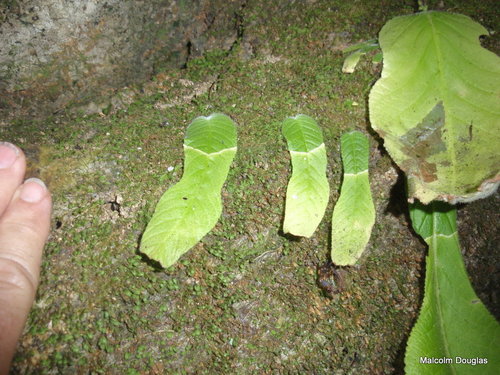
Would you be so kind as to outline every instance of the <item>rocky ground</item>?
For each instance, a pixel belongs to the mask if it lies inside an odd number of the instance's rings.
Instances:
[[[39,291],[15,360],[13,374],[402,374],[405,343],[421,306],[426,247],[410,228],[404,192],[404,179],[383,149],[381,140],[370,130],[366,102],[368,93],[382,67],[365,60],[353,75],[341,73],[344,47],[375,37],[387,19],[415,11],[411,1],[275,1],[249,0],[243,9],[237,40],[230,50],[214,50],[190,61],[184,69],[159,71],[151,81],[119,90],[105,106],[95,104],[97,114],[87,115],[68,110],[48,118],[10,118],[0,121],[0,137],[22,146],[30,160],[30,175],[43,177],[53,194],[54,206],[52,230],[45,253]],[[163,271],[138,253],[139,240],[161,194],[182,176],[182,143],[186,127],[194,117],[215,112],[226,113],[238,123],[238,152],[223,191],[224,213],[213,231],[172,267]],[[332,283],[334,294],[328,295],[317,285],[318,269],[329,259],[329,222],[341,182],[340,135],[353,128],[370,135],[370,180],[378,216],[368,248],[358,264],[339,273]],[[329,163],[330,201],[325,218],[312,239],[293,239],[281,233],[286,185],[291,173],[290,161],[281,129],[283,119],[303,112],[315,118],[323,129]],[[465,261],[477,293],[494,314],[500,318],[498,229],[499,195],[459,208],[459,223]],[[433,7],[469,15],[492,31],[499,28],[495,1],[443,1]],[[485,44],[498,46],[497,34]]]

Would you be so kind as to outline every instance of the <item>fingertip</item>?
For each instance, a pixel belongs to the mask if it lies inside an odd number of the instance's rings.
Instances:
[[[49,191],[43,182],[37,178],[30,178],[20,185],[15,192],[8,206],[0,217],[0,253],[2,243],[13,241],[35,241],[37,248],[42,248],[47,238],[50,226],[50,218],[52,210],[52,199]],[[16,231],[24,233],[21,239],[14,235]]]
[[[48,191],[46,186],[43,181],[37,178],[30,178],[25,181],[21,187],[20,193],[19,197],[24,201],[30,203],[38,203],[47,195]]]
[[[14,145],[8,142],[0,142],[0,169],[5,169],[9,168],[13,165],[20,154],[20,150]]]
[[[22,183],[26,168],[26,161],[25,156],[21,149],[11,143],[5,142],[0,142],[0,216],[2,215],[19,187]]]

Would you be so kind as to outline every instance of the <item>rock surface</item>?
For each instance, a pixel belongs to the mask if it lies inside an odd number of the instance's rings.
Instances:
[[[81,1],[65,0],[8,0],[0,4],[0,112],[30,112],[40,114],[50,114],[71,106],[78,107],[89,103],[99,97],[110,95],[117,88],[143,81],[162,68],[171,67],[182,67],[189,59],[200,55],[208,49],[229,49],[237,38],[238,14],[245,0],[197,0],[193,1],[177,0],[158,0],[144,1],[122,0],[85,0]]]

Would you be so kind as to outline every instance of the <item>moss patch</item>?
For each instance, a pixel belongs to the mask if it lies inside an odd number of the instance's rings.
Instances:
[[[383,24],[395,15],[412,12],[412,4],[393,1],[334,2],[328,1],[276,2],[249,1],[242,14],[242,34],[229,53],[216,51],[189,62],[183,71],[165,71],[141,88],[132,88],[134,101],[120,109],[110,107],[101,116],[59,117],[42,122],[18,121],[0,125],[0,136],[25,148],[31,163],[30,173],[46,179],[54,197],[53,229],[45,252],[40,288],[13,366],[18,373],[215,374],[298,373],[391,373],[402,370],[401,354],[420,305],[424,247],[408,228],[403,191],[394,188],[398,174],[375,138],[371,138],[370,172],[377,217],[370,244],[358,265],[343,272],[343,290],[329,299],[317,285],[317,268],[328,259],[330,218],[342,176],[338,140],[346,130],[357,129],[368,133],[366,96],[379,68],[363,61],[355,75],[341,74],[343,47],[375,36]],[[169,270],[162,270],[137,253],[140,237],[161,194],[182,175],[182,143],[186,126],[194,117],[222,111],[238,123],[238,152],[223,192],[224,212],[216,228]],[[292,169],[280,129],[283,118],[300,113],[314,117],[322,127],[329,161],[328,176],[332,192],[325,219],[312,239],[292,240],[281,233],[286,186]],[[480,9],[484,17],[492,17],[493,7]],[[452,11],[468,11],[458,2]]]

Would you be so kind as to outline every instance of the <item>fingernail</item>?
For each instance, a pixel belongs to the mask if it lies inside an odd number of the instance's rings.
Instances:
[[[40,179],[36,178],[28,178],[24,183],[21,189],[20,198],[25,201],[31,203],[35,203],[40,201],[45,195],[47,189],[45,184]]]
[[[19,149],[18,151],[17,147],[10,143],[6,142],[0,142],[0,169],[6,169],[12,166],[17,158],[19,154]]]

